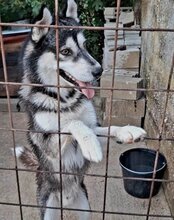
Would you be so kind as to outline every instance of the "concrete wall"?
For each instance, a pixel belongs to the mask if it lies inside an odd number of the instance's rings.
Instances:
[[[142,52],[141,73],[144,78],[145,76],[145,83],[147,88],[166,89],[168,80],[172,62],[172,56],[174,52],[174,32],[143,32],[142,35]],[[142,0],[142,27],[163,28],[174,28],[174,0]],[[147,92],[147,105],[145,123],[145,128],[148,132],[148,137],[158,137],[158,134],[163,115],[164,109],[164,105],[166,97],[166,93],[161,93]],[[167,112],[165,120],[166,124],[164,134],[165,138],[166,137],[174,138],[174,93],[171,92],[167,108]],[[168,162],[168,169],[166,177],[170,179],[174,179],[174,142],[163,141],[160,148],[166,157]],[[174,182],[169,184],[165,184],[165,190],[166,196],[170,206],[173,216],[174,214]],[[154,141],[149,141],[148,145],[153,148],[158,148],[158,142]],[[172,84],[171,88],[174,89],[174,75],[172,79]]]

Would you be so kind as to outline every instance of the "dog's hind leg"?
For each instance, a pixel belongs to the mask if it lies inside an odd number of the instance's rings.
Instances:
[[[67,204],[64,206],[63,207],[78,210],[76,211],[74,211],[71,213],[76,212],[77,215],[79,220],[91,220],[91,216],[89,203],[87,197],[86,192],[81,189],[80,190],[78,195],[79,196],[75,198],[71,203]],[[46,206],[48,207],[45,211],[43,220],[57,220],[61,219],[60,214],[61,213],[60,209],[54,209],[54,207],[60,207],[58,200],[58,198],[55,193],[51,193],[47,201],[47,202]],[[77,209],[83,210],[85,211],[78,211],[79,210]],[[90,210],[88,211],[84,212],[86,211],[84,210]]]
[[[78,197],[75,200],[72,206],[70,206],[74,209],[88,210],[89,211],[84,212],[86,211],[79,211],[77,210],[76,212],[77,216],[78,214],[79,220],[91,220],[90,206],[85,192],[81,190],[80,189]]]
[[[47,204],[46,206],[49,207],[53,207],[52,209],[50,208],[46,208],[44,216],[44,219],[42,220],[59,220],[60,218],[60,209],[54,209],[55,206],[55,208],[58,207],[58,200],[57,196],[53,193],[51,193],[48,199]]]

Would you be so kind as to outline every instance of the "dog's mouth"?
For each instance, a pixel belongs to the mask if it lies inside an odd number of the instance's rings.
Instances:
[[[68,73],[63,70],[61,70],[59,71],[60,75],[61,76],[67,81],[76,86],[77,86],[77,89],[85,95],[88,99],[92,99],[93,98],[95,94],[95,90],[89,87],[93,86],[92,85],[92,83],[88,82],[83,82],[78,80],[73,77]]]

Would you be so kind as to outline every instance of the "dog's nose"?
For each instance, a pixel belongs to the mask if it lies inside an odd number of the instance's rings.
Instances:
[[[92,71],[92,75],[96,78],[98,78],[102,75],[102,71],[103,71],[102,67],[98,67],[96,68]]]

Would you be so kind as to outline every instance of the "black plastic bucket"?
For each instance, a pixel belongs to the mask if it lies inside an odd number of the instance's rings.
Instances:
[[[123,177],[152,178],[153,174],[154,164],[156,155],[156,151],[144,148],[135,148],[130,150],[129,150],[122,153],[119,159],[121,167],[122,167]],[[150,190],[152,181],[135,180],[125,179],[124,180],[124,187],[126,191],[126,192],[135,197],[142,198],[149,198],[150,194]],[[155,179],[162,179],[167,165],[167,162],[164,156],[160,153],[158,159],[158,160]],[[159,191],[161,184],[161,182],[155,182],[154,185],[153,196],[157,194]]]

